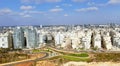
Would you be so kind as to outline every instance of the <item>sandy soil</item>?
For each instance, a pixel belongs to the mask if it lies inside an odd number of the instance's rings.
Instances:
[[[39,54],[33,54],[29,55],[30,57],[30,59],[34,59],[39,58],[45,56],[45,54],[41,54],[43,53]]]
[[[66,63],[60,66],[120,66],[120,61],[119,63],[109,62],[93,62],[89,63],[85,62],[70,62]]]
[[[11,64],[14,63],[18,63],[18,64],[13,65],[16,66],[33,66],[34,64],[34,62],[25,62],[25,64],[24,61],[31,60],[42,57],[46,54],[32,54],[28,56],[30,56],[30,59],[23,60],[19,61],[12,62],[10,63],[0,64],[0,66],[3,65]],[[19,63],[17,62],[22,62],[24,63]]]
[[[52,62],[48,61],[40,61],[36,63],[36,66],[54,66],[56,65]]]
[[[13,65],[16,66],[33,66],[34,64],[34,62],[26,62],[28,63],[24,63]]]

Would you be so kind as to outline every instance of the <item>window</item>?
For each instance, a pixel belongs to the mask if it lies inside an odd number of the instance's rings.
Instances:
[[[5,44],[2,44],[2,46],[5,46]]]
[[[2,38],[2,41],[4,41],[4,38]]]

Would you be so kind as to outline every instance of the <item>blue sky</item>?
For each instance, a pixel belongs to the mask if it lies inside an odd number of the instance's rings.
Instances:
[[[39,24],[48,25],[71,24],[103,24],[112,23],[116,23],[120,24],[120,0],[0,0],[0,26],[7,25],[7,26],[12,25],[41,25]]]

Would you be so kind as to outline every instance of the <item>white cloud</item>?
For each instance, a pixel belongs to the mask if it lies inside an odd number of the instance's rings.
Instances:
[[[37,4],[49,2],[49,3],[60,2],[62,1],[60,0],[21,0],[22,3],[36,3]]]
[[[45,12],[40,11],[28,11],[28,13],[33,14],[41,14]]]
[[[60,12],[64,10],[61,8],[53,8],[55,9],[50,9],[50,12]]]
[[[13,13],[12,12],[12,10],[8,8],[3,8],[5,9],[0,9],[0,15],[7,14]]]
[[[120,0],[109,0],[108,3],[109,4],[120,4]]]
[[[27,11],[23,11],[18,14],[40,14],[45,13],[41,11],[37,11],[29,10]]]
[[[56,5],[58,6],[54,6],[58,8],[61,6]]]
[[[92,11],[97,11],[99,9],[96,7],[90,7],[86,8],[76,9],[76,11],[81,12]]]
[[[27,15],[23,15],[23,17],[33,17],[31,15],[25,14]]]
[[[37,14],[35,15],[39,14],[43,14],[45,12],[39,11],[22,11],[24,12],[19,12],[18,15],[24,17],[32,17],[33,14]]]
[[[68,15],[69,14],[65,14],[63,15],[67,17]]]
[[[120,0],[109,0],[105,3],[98,3],[92,2],[88,2],[87,5],[92,6],[102,6],[115,5],[120,4]]]
[[[84,2],[89,0],[71,0],[74,2]]]
[[[92,2],[88,2],[87,5],[92,6],[107,6],[109,4],[107,3],[98,3]]]
[[[24,5],[19,8],[22,10],[30,10],[36,7],[30,6],[24,6]]]

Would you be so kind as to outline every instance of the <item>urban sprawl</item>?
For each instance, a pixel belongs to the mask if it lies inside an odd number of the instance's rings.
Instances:
[[[100,50],[115,51],[119,51],[120,49],[120,26],[116,24],[109,24],[107,25],[57,25],[41,26],[43,25],[37,26],[22,26],[4,27],[0,27],[0,48],[4,48],[21,49],[32,49],[39,48],[43,47],[47,45],[47,43],[51,46],[53,46],[57,48],[67,49],[82,50],[92,50],[96,49]]]

